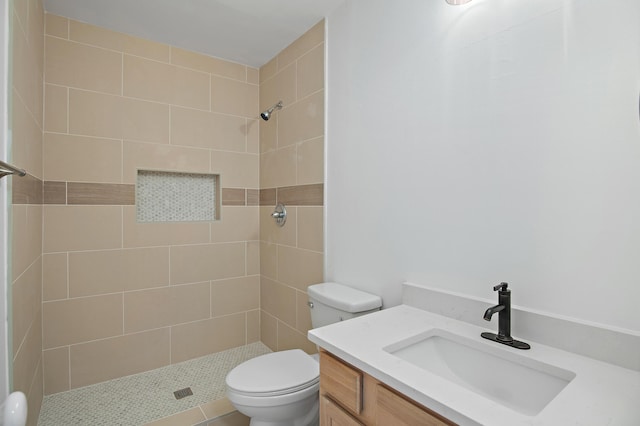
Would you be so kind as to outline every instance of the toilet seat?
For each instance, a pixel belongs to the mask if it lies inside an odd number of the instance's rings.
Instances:
[[[251,359],[236,367],[227,375],[226,382],[229,389],[237,394],[253,397],[267,397],[291,394],[317,385],[319,381],[319,366],[317,361],[300,349],[295,349],[267,354]]]

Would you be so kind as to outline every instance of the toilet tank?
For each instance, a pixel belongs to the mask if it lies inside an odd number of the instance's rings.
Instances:
[[[316,328],[373,312],[380,310],[383,302],[379,296],[368,293],[340,284],[332,282],[310,285],[307,290],[308,292],[312,324],[313,328]]]

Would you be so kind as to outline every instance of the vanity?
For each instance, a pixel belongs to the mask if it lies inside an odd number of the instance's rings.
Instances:
[[[480,333],[494,330],[496,323],[482,327],[464,320],[463,313],[454,318],[411,305],[406,302],[402,305],[309,331],[309,339],[320,346],[320,425],[490,425],[494,426],[535,425],[640,425],[640,371],[600,360],[539,342],[529,336],[515,335],[528,341],[532,345],[530,350],[520,350],[482,338]],[[473,308],[482,322],[482,314],[488,305],[479,302],[480,309]],[[633,364],[633,357],[640,357],[640,352],[635,352],[628,361]],[[628,350],[634,351],[638,348],[632,345]],[[631,336],[634,345],[638,336]],[[519,313],[515,312],[516,323]]]

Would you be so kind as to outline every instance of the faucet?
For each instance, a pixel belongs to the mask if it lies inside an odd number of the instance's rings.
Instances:
[[[487,332],[480,333],[482,337],[491,340],[519,349],[530,349],[530,345],[526,343],[513,339],[511,335],[511,292],[508,288],[508,283],[503,282],[493,287],[493,291],[498,291],[498,304],[487,309],[484,314],[483,318],[487,321],[491,321],[492,316],[498,312],[498,334]]]

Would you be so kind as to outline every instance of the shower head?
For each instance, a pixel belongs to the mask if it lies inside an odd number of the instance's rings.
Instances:
[[[280,99],[277,104],[274,105],[270,108],[260,114],[261,118],[266,121],[268,121],[272,114],[274,110],[278,110],[283,108],[283,103]]]

